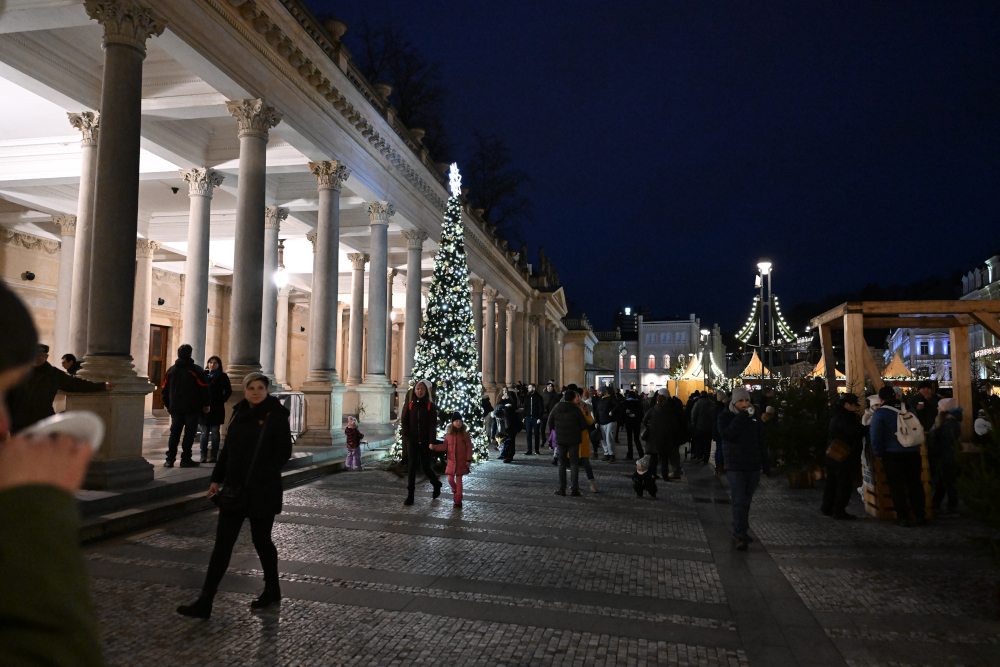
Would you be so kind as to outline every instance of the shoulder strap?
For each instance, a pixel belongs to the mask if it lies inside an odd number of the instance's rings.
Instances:
[[[266,429],[271,413],[269,412],[265,417],[263,424],[262,424],[260,433],[248,471],[245,485],[249,486],[250,479],[253,472],[266,431]]]

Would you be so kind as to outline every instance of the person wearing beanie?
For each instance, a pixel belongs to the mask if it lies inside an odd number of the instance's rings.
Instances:
[[[846,512],[852,491],[856,487],[855,477],[860,468],[860,461],[864,438],[867,434],[867,428],[861,424],[857,416],[859,398],[851,392],[841,397],[837,405],[833,409],[829,429],[828,445],[832,445],[836,442],[843,443],[848,449],[846,457],[840,460],[830,455],[830,449],[825,459],[827,476],[821,508],[823,514],[838,520],[853,520],[857,517]]]
[[[961,448],[961,424],[963,417],[963,411],[956,398],[945,398],[938,402],[938,415],[932,429],[927,435],[926,443],[933,493],[931,501],[932,509],[942,517],[954,516],[957,512],[958,506],[957,480],[958,468],[956,453]],[[941,510],[941,504],[946,496],[948,501],[946,510]]]
[[[770,475],[770,462],[761,421],[753,414],[749,393],[742,387],[735,387],[729,405],[719,416],[718,427],[721,437],[726,473],[730,488],[733,519],[732,531],[737,550],[744,551],[749,547],[749,511],[753,495],[759,483],[761,471]]]
[[[0,281],[0,319],[3,323],[3,344],[0,348],[0,528],[0,665],[71,665],[93,667],[103,665],[99,627],[90,593],[90,582],[80,544],[80,520],[76,497],[93,452],[91,444],[63,434],[57,437],[12,435],[6,400],[11,389],[32,373],[36,362],[37,331],[26,305]]]
[[[645,491],[651,496],[650,497],[655,499],[657,495],[657,487],[654,474],[651,468],[651,455],[645,455],[637,461],[636,470],[632,475],[633,489],[637,498],[642,498]]]
[[[869,426],[874,412],[882,403],[882,399],[876,394],[874,395],[868,396],[867,401],[868,401],[868,405],[862,417],[861,421],[863,426]]]
[[[914,525],[909,516],[911,510],[918,525],[925,525],[927,521],[926,517],[924,488],[921,480],[922,468],[922,459],[919,447],[903,447],[896,438],[897,420],[901,410],[895,387],[885,386],[878,391],[883,404],[874,411],[870,425],[871,445],[874,456],[882,465],[892,498],[894,511],[896,512],[896,526],[907,527]]]

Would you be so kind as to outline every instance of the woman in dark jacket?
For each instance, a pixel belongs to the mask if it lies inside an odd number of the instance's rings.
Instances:
[[[858,409],[858,396],[848,393],[840,399],[838,406],[834,408],[829,430],[829,445],[838,440],[848,446],[849,452],[843,461],[838,461],[830,456],[826,457],[827,478],[821,508],[821,513],[839,520],[853,520],[857,517],[846,512],[851,495],[856,486],[855,477],[859,469],[863,441],[868,429],[862,425],[856,413]]]
[[[647,429],[647,437],[645,443],[645,451],[650,457],[650,469],[655,475],[657,462],[662,460],[662,476],[664,480],[668,479],[668,461],[671,456],[677,455],[677,449],[675,445],[676,433],[678,429],[677,417],[670,403],[670,397],[666,390],[660,390],[664,393],[657,393],[655,405],[645,413],[641,423],[643,427]],[[679,459],[675,463],[679,468]]]
[[[200,461],[213,463],[217,462],[220,439],[220,428],[225,420],[225,404],[232,395],[232,389],[229,377],[222,369],[221,359],[217,356],[213,356],[208,359],[206,366],[207,376],[209,380],[210,404],[209,410],[202,419],[200,445]],[[211,450],[208,452],[208,444],[211,436]]]
[[[433,498],[439,497],[442,485],[431,466],[432,454],[428,445],[437,444],[437,411],[431,396],[431,383],[426,380],[419,380],[410,391],[402,408],[399,419],[401,436],[408,453],[408,495],[403,505],[414,505],[415,481],[418,468],[421,468],[433,487]]]
[[[218,586],[229,565],[233,548],[245,519],[249,519],[252,539],[264,572],[265,588],[261,595],[250,604],[253,610],[280,603],[277,550],[271,538],[275,516],[281,512],[283,499],[281,470],[291,456],[292,445],[288,410],[274,397],[268,394],[269,380],[263,374],[255,372],[245,376],[243,383],[245,398],[236,405],[229,425],[225,443],[213,472],[208,494],[210,498],[219,492],[219,483],[244,487],[245,509],[240,511],[220,510],[215,544],[200,597],[193,604],[177,607],[178,614],[199,618],[209,618]]]

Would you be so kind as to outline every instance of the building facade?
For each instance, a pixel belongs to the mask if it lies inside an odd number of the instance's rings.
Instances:
[[[0,88],[7,116],[0,139],[0,275],[29,304],[54,364],[66,352],[85,361],[81,376],[116,383],[112,393],[67,397],[67,405],[109,415],[107,438],[88,473],[88,488],[109,488],[151,480],[152,470],[141,454],[142,416],[157,405],[154,388],[182,342],[193,345],[197,362],[220,355],[235,387],[248,372],[261,370],[278,385],[305,393],[305,444],[341,446],[343,417],[364,410],[368,435],[390,434],[391,382],[407,387],[448,192],[445,171],[421,142],[423,131],[402,125],[388,99],[392,88],[366,81],[340,39],[347,27],[334,19],[320,23],[299,0],[258,0],[200,3],[183,0],[97,0],[58,5],[19,4],[4,11],[0,48]],[[544,253],[530,266],[525,248],[515,252],[465,203],[463,223],[484,389],[490,393],[516,381],[563,380],[566,301],[557,274]]]

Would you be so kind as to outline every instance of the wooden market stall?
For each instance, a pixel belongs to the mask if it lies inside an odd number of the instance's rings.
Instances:
[[[739,375],[740,378],[762,379],[765,377],[770,377],[771,373],[763,364],[756,351],[754,351],[752,358],[744,370]]]
[[[695,391],[701,391],[705,389],[705,375],[700,361],[697,356],[693,355],[684,373],[674,381],[674,395],[678,397],[682,401],[686,403],[691,394]]]
[[[817,378],[826,378],[826,356],[822,355],[820,360],[812,371],[805,377],[810,380]],[[837,389],[842,392],[846,392],[846,377],[844,373],[834,367],[836,377]]]
[[[844,331],[846,390],[859,396],[864,395],[866,373],[875,392],[885,385],[862,334],[865,328],[949,328],[953,396],[969,418],[962,421],[962,439],[971,442],[973,424],[970,356],[968,326],[981,325],[995,336],[1000,336],[1000,322],[996,319],[1000,310],[1000,300],[963,301],[957,300],[936,301],[846,302],[811,320],[811,326],[819,329],[824,358],[833,359],[832,329],[841,327]],[[866,454],[863,458],[863,471],[866,511],[879,518],[896,518],[880,463]],[[931,497],[925,445],[920,445],[924,466],[923,477],[929,514]],[[833,397],[837,390],[836,374],[827,368],[825,377],[828,390]],[[890,373],[891,364],[886,370],[886,377],[894,377]]]

